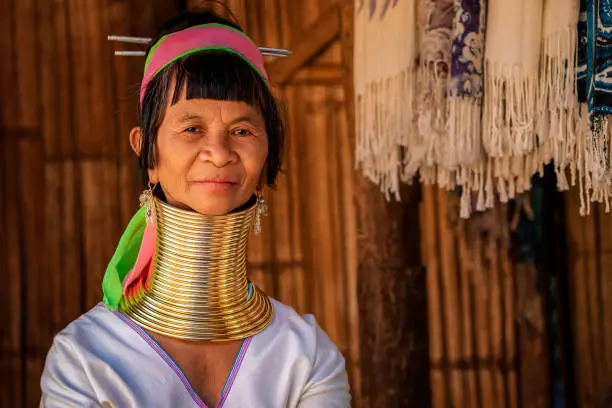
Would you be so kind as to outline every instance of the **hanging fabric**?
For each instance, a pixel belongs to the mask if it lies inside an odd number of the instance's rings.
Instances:
[[[496,182],[497,191],[503,203],[519,193],[529,189],[531,176],[539,169],[536,154],[536,109],[542,29],[543,0],[489,0],[486,44],[485,49],[485,90],[483,120],[483,146],[487,154],[493,159],[488,165],[493,165],[492,174]]]
[[[577,157],[576,153],[578,113],[578,107],[575,84],[577,57],[577,26],[579,11],[579,0],[544,0],[542,55],[540,67],[540,86],[537,116],[538,120],[537,129],[540,153],[539,160],[542,164],[547,164],[553,159],[557,176],[558,189],[563,191],[569,188],[566,172],[568,167],[573,175],[573,183],[575,183],[576,163]]]
[[[417,123],[419,143],[427,147],[425,157],[420,167],[420,180],[427,184],[433,184],[437,181],[443,188],[449,185],[443,185],[445,178],[447,184],[449,177],[436,178],[437,174],[448,172],[447,167],[443,165],[448,150],[445,146],[448,142],[449,133],[447,123],[448,118],[446,100],[450,74],[452,31],[454,15],[454,0],[419,0],[417,4],[419,40],[419,63],[417,73],[418,100],[417,109],[418,118]],[[409,175],[413,174],[417,171],[408,167],[404,172]],[[436,169],[436,163],[442,164]]]
[[[481,121],[483,94],[483,77],[486,16],[486,0],[454,0],[453,33],[451,51],[451,78],[447,103],[449,140],[445,147],[442,163],[446,168],[456,168],[457,183],[462,186],[461,214],[465,219],[471,213],[471,199],[472,191],[477,191],[476,208],[480,211],[485,209],[484,161],[481,144]],[[486,201],[489,207],[493,206],[492,187],[488,187],[490,199]]]
[[[581,104],[580,111],[582,125],[578,139],[579,149],[582,156],[579,162],[580,180],[581,214],[589,214],[591,201],[605,202],[607,211],[609,212],[611,191],[610,186],[610,130],[608,124],[608,116],[612,111],[612,0],[580,0],[580,16],[578,26],[579,45],[578,52],[578,73],[577,77],[578,99]]]
[[[425,158],[426,147],[420,144],[416,129],[416,109],[415,105],[417,50],[416,0],[356,0],[355,7],[354,62],[354,78],[356,98],[356,164],[367,178],[378,184],[389,200],[393,196],[399,200],[399,186],[402,163],[406,162],[415,171],[411,174],[404,175],[411,180]]]

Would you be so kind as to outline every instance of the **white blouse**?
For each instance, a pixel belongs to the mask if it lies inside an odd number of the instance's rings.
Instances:
[[[151,336],[121,313],[108,311],[102,303],[73,322],[57,335],[47,357],[41,381],[42,393],[40,407],[206,407],[178,366]],[[244,340],[227,380],[217,407],[232,408],[279,408],[289,407],[312,408],[344,408],[350,406],[349,386],[343,356],[310,315],[300,316],[291,308],[272,299],[274,314],[272,322],[260,333]]]

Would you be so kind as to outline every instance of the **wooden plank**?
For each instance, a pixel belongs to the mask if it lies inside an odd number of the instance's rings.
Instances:
[[[258,2],[249,1],[245,1],[245,9],[246,13],[245,17],[246,27],[246,32],[256,44],[260,44],[262,35],[262,24],[260,24],[260,7]]]
[[[288,48],[293,40],[293,29],[296,29],[291,20],[292,15],[291,15],[290,11],[293,6],[294,2],[290,2],[283,0],[277,0],[279,7],[279,29],[281,40],[281,47]]]
[[[25,406],[36,406],[40,400],[40,389],[39,382],[43,367],[45,351],[50,347],[55,327],[53,315],[49,316],[49,311],[53,309],[56,294],[51,291],[46,276],[45,258],[40,255],[41,248],[45,248],[45,237],[43,233],[45,228],[45,206],[39,204],[45,199],[44,147],[39,129],[24,130],[19,141],[19,173],[20,192],[19,196],[20,210],[20,223],[23,233],[23,268],[24,278],[27,283],[25,294],[24,312],[27,313],[25,321],[25,341],[27,354],[25,362],[26,376],[26,395]]]
[[[302,6],[301,8],[301,12],[298,17],[301,19],[302,23],[300,27],[307,27],[313,25],[318,19],[322,14],[323,9],[320,9],[319,4],[319,0],[304,0],[300,2]],[[330,9],[326,10],[329,11]]]
[[[343,229],[345,252],[346,284],[346,312],[349,334],[350,350],[349,354],[350,358],[349,375],[354,406],[362,406],[360,364],[359,313],[357,299],[357,260],[358,256],[357,237],[357,214],[354,201],[357,174],[354,170],[354,157],[355,141],[354,94],[351,80],[343,83],[343,99],[342,112],[345,120],[338,120],[340,139],[341,145],[340,149],[341,177],[343,187],[342,191]],[[341,63],[345,71],[351,75],[353,62],[353,4],[349,5],[342,8],[341,15]]]
[[[338,137],[338,168],[340,184],[339,191],[341,217],[338,220],[340,224],[340,235],[337,240],[341,245],[342,260],[344,274],[342,286],[344,290],[345,304],[345,321],[348,338],[349,348],[347,355],[349,364],[349,377],[351,384],[353,402],[355,406],[360,406],[361,402],[360,396],[359,351],[359,323],[357,299],[357,245],[356,214],[353,200],[354,194],[354,180],[355,176],[353,158],[354,146],[350,139],[349,126],[350,117],[347,113],[347,107],[346,96],[344,96],[345,103],[341,105],[335,124]]]
[[[431,403],[429,380],[429,358],[427,325],[426,275],[425,270],[420,264],[420,249],[418,245],[407,245],[406,243],[419,241],[418,187],[403,186],[402,192],[403,202],[387,202],[378,187],[362,178],[360,183],[357,201],[358,221],[358,294],[360,331],[362,400],[365,407],[398,407],[403,406],[428,407]]]
[[[105,39],[109,31],[107,9],[100,4],[105,0],[69,0],[69,36],[72,48],[72,57],[75,68],[73,74],[74,117],[76,117],[74,133],[76,149],[80,155],[117,155],[117,145],[115,137],[108,137],[113,134],[111,107],[113,99],[113,83],[110,73],[112,51],[110,43]],[[96,75],[91,74],[96,71]]]
[[[325,11],[309,28],[295,36],[296,40],[289,46],[293,54],[290,58],[278,59],[269,64],[267,71],[272,81],[276,84],[283,84],[289,81],[294,74],[314,58],[319,52],[336,39],[338,38],[340,29],[339,14],[337,9]]]
[[[463,311],[462,316],[463,323],[462,328],[463,343],[462,358],[467,362],[466,373],[464,378],[465,384],[465,401],[467,407],[477,407],[479,400],[477,378],[477,367],[475,359],[476,349],[474,334],[474,284],[473,280],[474,272],[473,264],[474,260],[470,248],[473,243],[469,241],[464,228],[459,230],[458,248],[459,254],[459,270],[461,285],[461,306]],[[468,224],[471,220],[467,220],[464,224]]]
[[[309,308],[309,304],[310,294],[307,289],[304,269],[303,265],[304,259],[302,249],[305,242],[302,237],[304,233],[304,228],[302,225],[303,216],[302,218],[303,201],[299,200],[293,199],[289,201],[291,205],[290,212],[291,216],[290,220],[291,232],[292,249],[291,257],[294,261],[295,265],[290,272],[295,286],[294,302],[296,310],[301,313],[305,313]],[[285,166],[287,174],[287,183],[288,193],[290,197],[299,197],[301,193],[300,174],[300,152],[298,145],[297,133],[300,128],[299,125],[300,116],[298,112],[298,101],[296,95],[296,91],[294,87],[287,87],[284,92],[288,114],[287,118],[286,139],[286,155]]]
[[[488,295],[489,304],[488,308],[489,314],[491,356],[489,357],[493,362],[493,369],[495,400],[495,406],[501,408],[506,408],[504,376],[501,366],[501,362],[504,361],[503,342],[503,302],[500,278],[499,257],[499,253],[505,249],[498,248],[495,238],[489,237],[487,244],[487,260],[490,266],[489,277],[490,289]]]
[[[506,386],[509,408],[518,408],[518,395],[517,360],[516,335],[515,324],[516,320],[515,309],[515,291],[512,267],[508,252],[509,251],[505,250],[500,253],[502,268],[504,320],[504,350],[505,364],[508,369],[506,376]],[[507,225],[507,210],[500,211],[499,221]]]
[[[0,13],[0,47],[6,55],[17,55],[16,46],[14,39],[17,19],[12,11],[15,9],[15,4],[18,0],[4,0],[3,7],[7,12]],[[17,101],[18,95],[18,90],[15,86],[15,82],[18,78],[18,72],[16,69],[16,62],[14,58],[5,58],[0,66],[0,88],[2,91],[3,100],[8,101]],[[0,123],[3,123],[5,127],[9,124],[13,124],[14,119],[18,117],[19,103],[3,103],[1,107],[2,118],[0,119]]]
[[[521,405],[529,404],[535,408],[543,408],[548,407],[550,402],[549,391],[550,386],[548,365],[549,361],[548,343],[545,331],[546,327],[543,314],[544,310],[544,301],[541,294],[537,292],[536,285],[537,272],[534,265],[526,263],[514,264],[514,273],[517,284],[517,293],[523,292],[523,300],[518,303],[518,348],[520,352],[520,391]]]
[[[20,214],[21,208],[19,204],[20,186],[19,180],[15,173],[20,170],[17,139],[13,137],[4,129],[0,128],[0,152],[2,172],[0,172],[2,197],[11,197],[11,199],[2,200],[0,216],[3,222],[3,233],[0,239],[1,269],[0,273],[5,283],[0,289],[3,300],[0,307],[0,317],[3,324],[0,329],[0,361],[6,376],[0,383],[0,395],[2,395],[3,406],[24,406],[25,402],[25,387],[23,367],[23,363],[25,340],[23,336],[23,320],[25,312],[22,307],[22,296],[24,281],[21,244],[23,233],[20,223],[21,218]],[[8,404],[4,405],[5,400]]]
[[[440,242],[441,274],[441,278],[444,301],[445,329],[447,340],[447,351],[448,363],[451,365],[449,387],[452,406],[460,408],[465,406],[465,398],[463,385],[464,381],[464,375],[458,367],[462,357],[462,346],[461,319],[462,313],[457,276],[455,245],[453,233],[447,221],[447,192],[441,189],[437,189],[438,212],[437,216],[439,220],[438,228],[438,238]]]
[[[292,80],[292,83],[306,85],[326,85],[330,86],[343,84],[347,73],[342,67],[335,65],[328,65],[326,66],[313,66],[305,67],[296,74]]]
[[[590,356],[588,312],[586,278],[587,269],[584,255],[585,247],[583,230],[585,221],[575,210],[579,204],[577,192],[570,192],[565,194],[567,202],[566,209],[566,219],[568,242],[567,250],[570,263],[569,277],[571,293],[572,315],[572,331],[574,335],[574,350],[577,385],[577,395],[580,407],[590,407],[593,401],[591,391],[593,370]]]
[[[612,378],[612,274],[608,271],[612,271],[612,232],[612,216],[609,214],[604,214],[600,210],[600,221],[598,226],[600,241],[599,256],[600,254],[600,268],[599,273],[601,278],[600,293],[602,301],[601,310],[603,325],[603,335],[601,339],[604,346],[604,360],[605,364],[602,364],[604,368],[604,378]]]
[[[121,233],[121,227],[119,221],[119,205],[114,194],[118,182],[116,162],[112,160],[83,160],[79,165],[79,171],[81,172],[80,199],[82,207],[82,223],[84,266],[84,290],[85,308],[88,309],[96,305],[102,298],[101,282],[105,269],[114,252]]]
[[[132,128],[138,124],[138,112],[139,96],[134,85],[139,82],[143,63],[142,59],[135,58],[113,57],[109,69],[114,86],[113,99],[113,114],[107,118],[109,122],[115,124],[112,133],[115,137],[119,158],[130,158],[135,161],[135,155],[129,143],[129,134]],[[109,31],[115,33],[130,33],[130,5],[126,2],[117,2],[110,5],[109,9],[110,27]],[[113,45],[112,48],[119,49],[119,45]]]
[[[305,190],[309,194],[307,186],[308,181],[313,177],[310,172],[309,161],[305,154],[307,147],[308,130],[309,120],[306,109],[306,104],[308,92],[305,88],[300,86],[294,88],[293,94],[294,118],[293,122],[296,126],[289,135],[290,139],[292,154],[292,158],[294,158],[295,167],[292,167],[297,171],[296,190],[297,196],[301,196]],[[300,200],[299,213],[300,222],[299,227],[300,241],[302,245],[302,261],[304,273],[301,277],[303,278],[303,285],[305,296],[304,307],[309,313],[316,312],[317,305],[316,288],[312,272],[316,268],[314,252],[310,243],[312,238],[316,233],[315,227],[310,219],[310,212],[306,201]]]
[[[115,87],[114,99],[115,115],[115,132],[119,158],[119,182],[116,189],[120,206],[120,221],[122,228],[126,227],[138,207],[138,195],[144,189],[138,168],[136,156],[129,143],[129,134],[132,128],[138,124],[138,94],[132,84],[138,83],[143,61],[130,58],[113,58],[112,76]],[[130,3],[118,2],[110,5],[111,31],[117,33],[130,33]]]
[[[16,103],[0,103],[0,187],[3,199],[0,205],[0,222],[3,233],[0,239],[0,275],[4,283],[0,289],[1,302],[0,307],[0,319],[3,323],[0,330],[0,406],[25,406],[25,388],[23,366],[23,357],[25,356],[24,341],[22,334],[22,320],[24,316],[22,301],[23,281],[21,247],[22,232],[20,227],[19,184],[18,179],[19,157],[16,138],[9,133],[7,127],[13,124],[18,115],[17,90],[15,83],[17,77],[15,68],[16,62],[14,58],[4,58],[0,66],[0,91],[4,100]],[[16,56],[14,40],[17,20],[14,15],[15,4],[14,0],[8,0],[3,3],[4,12],[0,13],[0,47],[6,55]]]
[[[44,210],[44,234],[43,239],[45,250],[44,265],[46,292],[54,296],[50,296],[51,304],[46,305],[46,318],[51,320],[52,326],[52,335],[63,328],[62,304],[64,300],[61,296],[62,292],[62,249],[61,245],[62,239],[62,232],[61,228],[62,220],[62,186],[61,163],[57,162],[52,162],[44,164],[44,199],[45,203]],[[72,274],[79,274],[78,270]]]
[[[61,222],[60,240],[61,244],[61,273],[60,277],[61,283],[61,313],[62,319],[61,326],[65,326],[80,315],[89,305],[84,305],[84,280],[88,271],[83,269],[83,258],[88,255],[83,253],[82,209],[80,203],[81,177],[80,168],[72,161],[63,161],[61,165],[61,190],[60,194],[61,210],[60,218]]]
[[[592,375],[592,382],[590,385],[590,392],[594,400],[597,400],[598,395],[603,386],[610,385],[604,382],[603,373],[601,362],[604,357],[601,348],[600,339],[603,334],[601,331],[601,323],[600,310],[598,298],[599,290],[599,274],[596,237],[596,220],[598,208],[594,206],[594,211],[589,215],[584,218],[583,231],[585,250],[583,253],[586,260],[586,267],[583,271],[586,281],[588,319],[589,347],[589,357],[591,361]]]
[[[304,139],[303,146],[304,164],[308,170],[308,177],[303,180],[303,189],[308,192],[304,198],[308,219],[312,226],[309,242],[312,246],[313,272],[312,277],[316,299],[314,312],[333,341],[339,341],[338,316],[332,305],[336,296],[334,287],[340,283],[336,281],[334,256],[333,249],[333,237],[334,233],[331,228],[332,222],[330,212],[332,203],[328,186],[331,171],[329,161],[325,159],[329,156],[326,139],[330,137],[326,132],[325,103],[325,88],[311,87],[302,95],[309,95],[305,101],[306,112],[306,126],[299,134]]]
[[[40,52],[38,57],[40,60],[40,66],[45,68],[39,70],[40,80],[41,116],[42,135],[44,139],[45,155],[48,159],[58,159],[61,146],[60,141],[62,135],[59,132],[59,122],[61,119],[58,111],[60,107],[58,96],[57,88],[69,88],[67,87],[57,87],[58,75],[58,71],[61,64],[57,63],[57,41],[55,37],[55,32],[54,9],[58,6],[52,2],[39,0],[37,6],[39,17],[38,32],[38,36],[37,40],[40,45]]]
[[[325,119],[326,123],[325,140],[327,144],[327,155],[325,160],[328,164],[328,180],[327,187],[330,205],[328,214],[332,240],[331,246],[334,264],[333,265],[335,293],[329,311],[340,316],[337,321],[339,334],[338,342],[343,345],[346,355],[349,350],[349,334],[348,323],[346,319],[347,313],[347,276],[348,272],[345,263],[345,244],[347,237],[344,232],[343,224],[343,208],[351,204],[352,199],[347,202],[342,201],[343,196],[344,184],[353,180],[351,171],[344,176],[343,167],[353,167],[350,153],[351,149],[347,142],[345,158],[349,161],[345,164],[341,163],[343,158],[341,151],[344,138],[348,143],[348,134],[342,132],[342,128],[337,122],[346,122],[346,117],[342,109],[344,103],[342,87],[337,86],[325,88],[325,104],[322,110],[326,115]],[[349,222],[356,223],[354,216]],[[349,192],[348,197],[352,197]]]
[[[342,60],[342,47],[340,41],[333,41],[317,58],[314,66],[330,66],[339,65]]]
[[[15,85],[17,89],[17,99],[13,101],[18,107],[18,116],[10,119],[14,127],[31,128],[38,126],[39,122],[40,94],[40,49],[38,45],[37,28],[38,30],[36,0],[20,0],[15,2],[14,17],[18,23],[15,27],[14,35],[15,47],[19,51],[12,55],[15,60],[16,68],[18,75],[15,79]]]
[[[75,140],[72,118],[73,103],[72,94],[72,85],[74,64],[70,63],[66,63],[66,61],[72,62],[71,46],[68,31],[67,0],[59,0],[53,2],[54,22],[54,34],[52,38],[55,43],[55,48],[56,54],[51,58],[55,58],[54,64],[57,68],[54,86],[55,97],[57,106],[54,113],[57,117],[57,125],[56,132],[64,137],[58,137],[57,154],[59,158],[66,158],[73,157]],[[46,137],[48,141],[52,137]]]
[[[270,193],[270,213],[274,215],[270,218],[271,224],[271,237],[270,241],[274,243],[271,247],[271,264],[270,273],[276,277],[278,291],[276,294],[280,301],[288,305],[293,306],[295,302],[294,298],[296,290],[301,290],[301,288],[296,288],[293,280],[292,267],[287,269],[279,267],[279,263],[284,263],[293,264],[292,253],[291,228],[290,222],[291,218],[291,204],[289,194],[287,175],[283,174],[278,179],[277,190]]]
[[[131,35],[153,37],[160,25],[172,15],[176,13],[161,13],[165,10],[161,10],[162,3],[168,5],[176,3],[175,1],[153,2],[145,0],[135,0],[127,2],[130,6],[130,23],[133,30],[124,35]],[[142,68],[144,65],[144,61],[140,61],[141,69],[137,70],[142,75]],[[135,92],[139,92],[138,88]]]
[[[427,291],[428,315],[429,322],[428,329],[430,341],[429,346],[429,351],[431,363],[430,375],[432,402],[432,408],[446,408],[451,404],[447,390],[446,374],[442,365],[446,359],[444,347],[445,340],[444,323],[444,313],[442,296],[442,285],[440,273],[438,229],[436,186],[422,186],[423,198],[419,208],[420,218],[420,230],[422,235],[421,254],[423,262],[427,269]]]
[[[260,39],[261,44],[264,44],[268,47],[280,47],[282,42],[281,40],[282,36],[281,30],[280,15],[281,17],[279,4],[277,0],[263,0],[259,2],[261,11],[260,15],[265,17],[265,24],[261,24],[261,19],[260,22],[262,29],[262,35]]]
[[[596,374],[599,381],[596,384],[595,392],[598,402],[611,386],[610,382],[606,380],[610,374],[612,365],[611,360],[607,360],[607,348],[610,346],[606,344],[607,329],[612,327],[612,322],[606,322],[605,314],[606,298],[608,295],[605,291],[607,285],[605,284],[607,280],[606,275],[610,274],[609,269],[604,268],[602,256],[603,244],[604,235],[609,235],[605,232],[604,209],[599,205],[593,215],[593,234],[591,243],[594,245],[590,249],[594,251],[593,259],[596,270],[591,278],[593,287],[592,298],[594,309],[597,313],[594,317],[594,324],[595,328],[593,338],[595,347],[597,351],[596,363],[597,365]]]
[[[483,239],[479,234],[471,244],[474,249],[475,256],[471,279],[473,280],[474,294],[474,320],[476,347],[476,359],[480,362],[485,362],[490,361],[491,355],[489,339],[488,299],[489,295],[489,271],[484,261],[484,253],[485,249]],[[491,365],[486,363],[480,365],[478,372],[480,402],[483,407],[494,406],[495,402],[494,391],[494,385]]]

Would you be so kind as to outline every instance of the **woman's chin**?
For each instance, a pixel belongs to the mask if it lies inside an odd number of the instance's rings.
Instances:
[[[216,194],[211,194],[201,195],[199,194],[195,197],[190,197],[185,203],[191,210],[203,215],[222,215],[230,213],[240,206],[240,201],[234,195]]]

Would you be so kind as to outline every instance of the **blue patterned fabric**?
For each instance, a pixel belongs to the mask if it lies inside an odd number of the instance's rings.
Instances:
[[[578,68],[577,81],[579,101],[588,104],[589,112],[595,116],[604,115],[612,113],[612,0],[580,0],[580,16],[578,26],[579,45],[578,52]]]
[[[483,65],[484,47],[485,13],[486,4],[485,0],[454,0],[455,14],[454,35],[452,43],[451,72],[451,94],[459,96],[470,96],[477,97],[482,96],[483,88]]]

